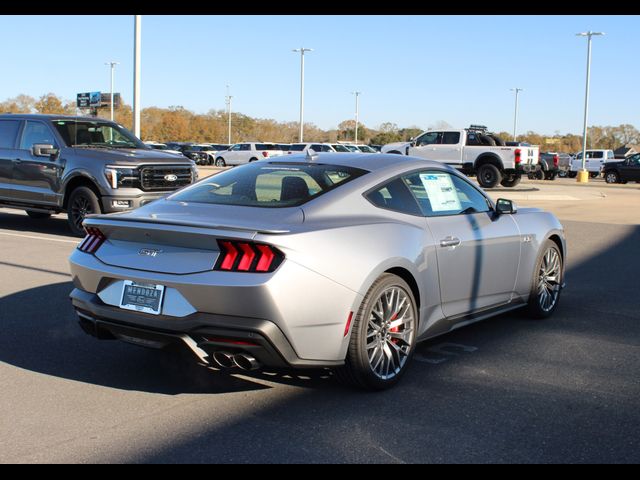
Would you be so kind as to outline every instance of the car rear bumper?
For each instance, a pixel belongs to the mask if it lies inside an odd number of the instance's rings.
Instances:
[[[118,339],[131,343],[152,348],[163,348],[174,345],[189,349],[204,365],[216,365],[211,356],[217,351],[224,351],[232,353],[246,353],[252,356],[263,366],[282,368],[308,368],[329,367],[341,365],[343,361],[312,361],[300,359],[284,334],[274,323],[267,320],[198,313],[177,320],[172,317],[151,315],[123,310],[104,304],[98,296],[75,288],[70,295],[71,302],[78,315],[80,327],[88,334],[99,339]]]
[[[343,332],[350,312],[357,310],[362,300],[361,295],[292,261],[286,261],[274,272],[269,274],[224,272],[213,270],[188,274],[173,274],[143,271],[107,265],[93,255],[75,250],[70,259],[70,267],[75,288],[72,299],[75,308],[98,326],[114,323],[153,332],[175,335],[190,335],[204,331],[212,334],[224,329],[231,338],[242,338],[249,333],[257,334],[273,347],[283,362],[264,361],[264,365],[321,366],[341,364],[345,358],[349,339]],[[161,316],[119,309],[124,283],[128,280],[165,286]]]

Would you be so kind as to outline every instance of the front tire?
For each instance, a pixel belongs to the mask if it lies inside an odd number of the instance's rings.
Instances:
[[[224,167],[226,166],[226,162],[225,161],[222,157],[218,157],[215,161],[215,166],[218,167]]]
[[[349,346],[344,366],[335,369],[336,378],[342,383],[368,390],[383,390],[394,386],[405,373],[415,348],[418,319],[417,305],[409,285],[401,278],[393,274],[385,273],[375,281],[367,293],[354,319]]]
[[[85,236],[85,232],[82,223],[87,215],[101,213],[100,203],[98,197],[94,191],[87,187],[77,187],[71,194],[68,201],[67,213],[69,226],[74,236],[81,237]]]
[[[619,174],[615,171],[609,171],[605,173],[604,177],[607,184],[615,184],[620,182],[620,178]]]
[[[478,169],[477,174],[477,180],[481,187],[486,188],[493,188],[500,184],[502,180],[502,175],[499,169],[495,165],[491,164],[484,164]]]
[[[558,246],[553,240],[547,240],[544,244],[535,266],[530,296],[527,307],[527,313],[531,318],[542,319],[551,316],[557,307],[561,291],[563,278],[563,258]]]

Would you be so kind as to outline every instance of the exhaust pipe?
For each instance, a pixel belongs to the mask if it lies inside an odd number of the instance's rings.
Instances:
[[[221,351],[214,352],[212,357],[217,365],[223,368],[231,368],[235,366],[233,355],[228,352]]]
[[[253,357],[244,353],[240,353],[233,356],[233,361],[236,366],[243,370],[250,371],[256,370],[260,368],[260,363]]]

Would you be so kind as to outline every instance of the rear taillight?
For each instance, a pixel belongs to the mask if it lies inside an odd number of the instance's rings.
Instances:
[[[263,151],[262,154],[262,156],[266,158],[267,157],[269,157],[269,153],[265,151]]]
[[[521,149],[516,149],[514,152],[515,158],[515,162],[516,164],[520,164],[521,162]]]
[[[558,155],[554,155],[553,158],[553,163],[555,167],[557,167],[559,163],[559,157]]]
[[[85,227],[87,235],[83,241],[79,244],[78,249],[83,252],[92,254],[96,252],[104,242],[106,238],[102,232],[98,228],[92,227]]]
[[[274,247],[269,245],[243,241],[229,240],[218,240],[218,244],[220,249],[220,254],[213,270],[241,272],[255,272],[264,273],[273,272],[282,262],[284,258],[284,254]]]

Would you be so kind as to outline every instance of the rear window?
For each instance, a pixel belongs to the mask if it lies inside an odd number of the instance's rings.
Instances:
[[[196,184],[169,197],[169,200],[175,201],[242,206],[277,208],[299,206],[320,195],[347,183],[353,179],[364,175],[368,171],[356,168],[322,164],[274,163],[255,162],[214,175]]]
[[[265,151],[274,150],[280,150],[280,149],[277,145],[273,144],[256,144],[256,150],[267,150]]]

